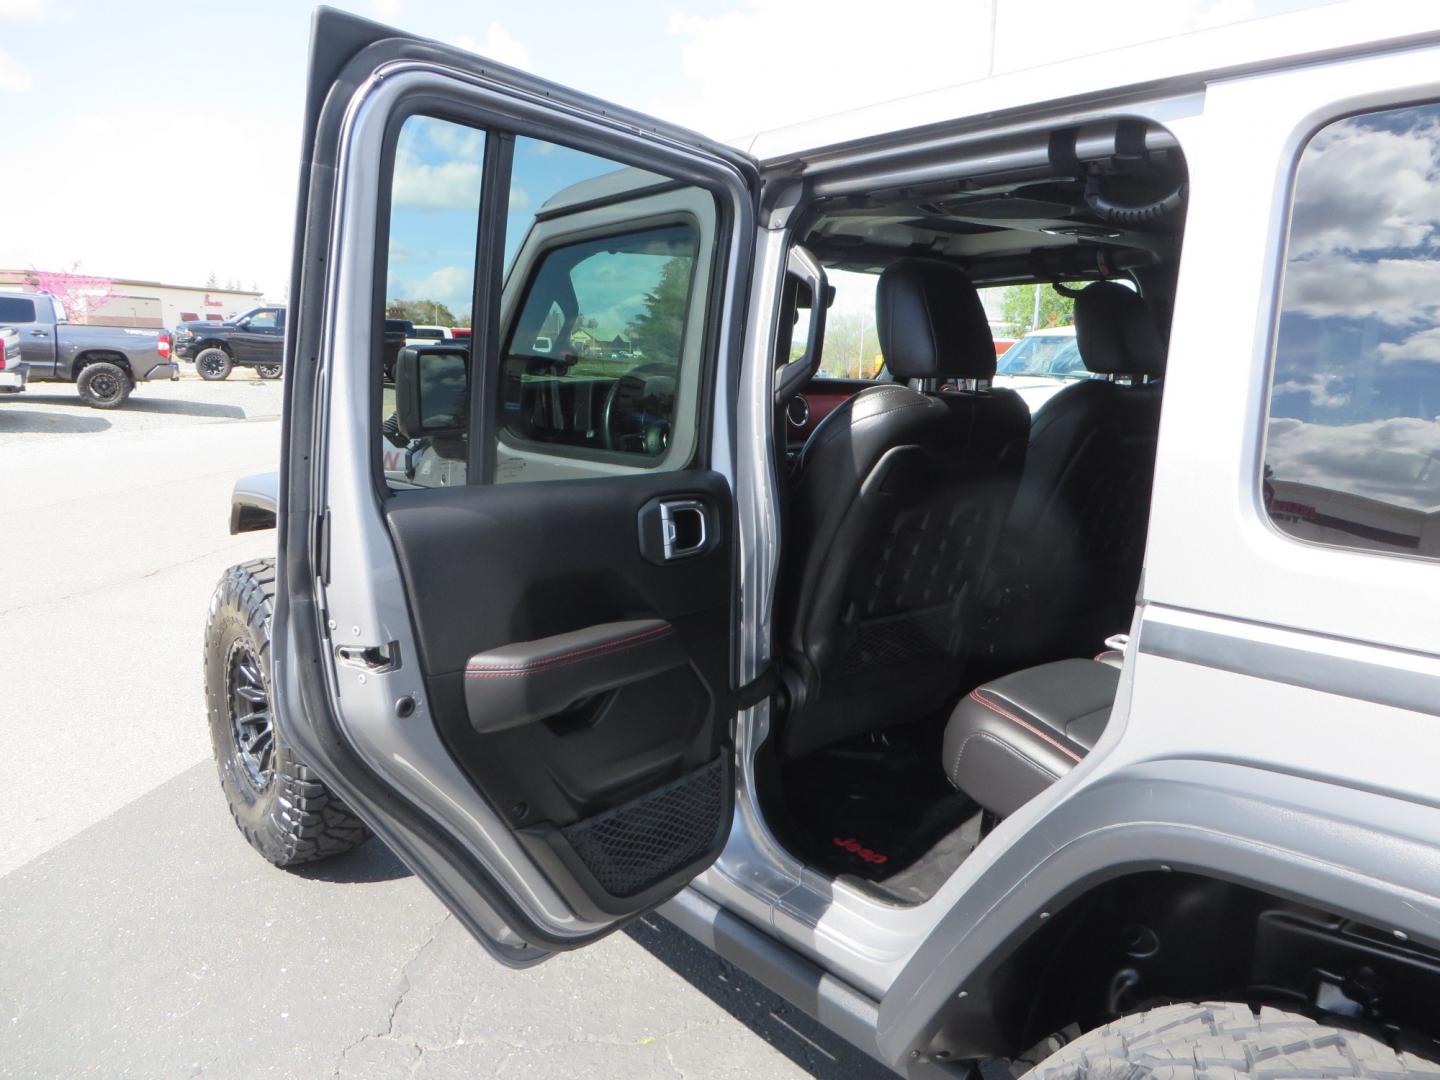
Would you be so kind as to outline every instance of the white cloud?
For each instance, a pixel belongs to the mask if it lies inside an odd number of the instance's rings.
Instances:
[[[734,137],[985,76],[989,61],[989,0],[891,0],[880,14],[873,0],[833,0],[822,8],[786,0],[745,0],[716,15],[679,11],[670,15],[669,32],[680,39],[682,69],[689,85],[687,93],[645,103],[643,109],[718,137]]]
[[[27,93],[33,88],[33,82],[28,71],[5,52],[0,51],[0,93]]]
[[[442,151],[451,158],[469,162],[479,162],[483,159],[484,132],[447,121],[420,117],[423,122],[423,128],[427,142],[434,148]]]
[[[378,17],[387,21],[394,22],[400,18],[402,7],[401,0],[373,0],[375,11]]]
[[[1347,491],[1401,506],[1428,509],[1440,503],[1440,423],[1416,418],[1395,418],[1345,425],[1310,424],[1288,418],[1271,421],[1265,459],[1278,478]]]
[[[1322,130],[1305,151],[1297,192],[1290,247],[1293,257],[1344,251],[1362,252],[1421,245],[1440,223],[1440,136],[1433,124],[1423,124],[1404,132],[1380,130],[1351,119]]]
[[[223,280],[257,281],[274,296],[288,279],[298,172],[299,114],[290,110],[272,114],[256,107],[232,112],[202,103],[188,105],[178,99],[159,109],[119,100],[90,110],[57,112],[41,136],[25,148],[36,161],[64,161],[82,144],[95,159],[122,163],[97,187],[94,175],[83,169],[11,170],[5,188],[18,205],[43,207],[42,213],[8,216],[4,231],[5,265],[57,270],[78,263],[84,273],[199,284],[212,270]],[[265,131],[266,135],[248,148],[245,169],[211,169],[200,183],[197,163],[143,161],[144,148],[184,146],[207,132]],[[223,231],[223,245],[175,243],[177,234]],[[135,142],[135,116],[145,114],[147,139]]]
[[[498,22],[491,22],[482,38],[467,34],[451,39],[451,43],[460,48],[480,55],[488,59],[517,68],[528,70],[532,67],[529,49]]]
[[[429,165],[403,149],[397,150],[392,198],[394,205],[438,209],[475,209],[479,205],[482,166],[477,162],[456,160]]]
[[[412,280],[400,279],[390,281],[387,285],[387,299],[433,300],[444,304],[457,314],[469,310],[473,301],[473,266],[447,266],[436,269],[422,278]]]
[[[1375,318],[1389,325],[1402,326],[1433,317],[1440,306],[1440,259],[1394,259],[1362,260],[1337,254],[1292,262],[1287,268],[1284,292],[1284,311],[1317,317]]]
[[[1376,357],[1383,363],[1394,363],[1406,361],[1418,361],[1440,364],[1440,328],[1433,327],[1415,333],[1399,342],[1387,342],[1379,344],[1375,350]]]
[[[1250,19],[1262,13],[1254,0],[1123,0],[1105,0],[1104,4],[1081,11],[1071,0],[999,0],[995,18],[995,68],[997,72],[1015,71],[1102,52]]]
[[[46,13],[48,6],[47,0],[0,0],[0,18],[38,18]]]

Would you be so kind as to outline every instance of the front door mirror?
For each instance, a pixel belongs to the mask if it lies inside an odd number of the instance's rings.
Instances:
[[[408,439],[460,437],[465,433],[468,420],[469,390],[469,350],[455,346],[411,346],[401,349],[397,360],[395,376],[396,417],[400,433]]]

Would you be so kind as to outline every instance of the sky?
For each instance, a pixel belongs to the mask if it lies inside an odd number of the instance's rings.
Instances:
[[[289,270],[311,5],[297,0],[152,0],[138,5],[101,0],[0,0],[0,195],[0,268],[77,269],[88,274],[199,285],[211,274],[281,297]],[[1074,0],[833,0],[819,7],[790,0],[609,0],[605,4],[474,0],[351,0],[334,4],[414,34],[447,42],[610,101],[726,138],[1073,56],[1310,5],[1310,0],[1091,0],[1079,19]]]
[[[1390,110],[1338,121],[1321,130],[1304,150],[1297,170],[1294,208],[1282,302],[1266,457],[1274,478],[1349,492],[1394,505],[1429,511],[1440,504],[1440,328],[1440,105]]]

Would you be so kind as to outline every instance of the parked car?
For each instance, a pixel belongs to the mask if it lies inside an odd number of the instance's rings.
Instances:
[[[407,344],[418,344],[422,345],[440,341],[446,341],[455,339],[454,328],[436,325],[413,324],[407,340]]]
[[[286,307],[271,305],[252,309],[232,319],[222,321],[196,320],[183,321],[175,327],[175,352],[180,359],[194,360],[197,373],[207,381],[226,380],[235,367],[251,367],[263,379],[277,379],[281,376],[286,318]]]
[[[1073,325],[1038,329],[1031,332],[1012,344],[998,359],[994,385],[1017,391],[1033,415],[1048,401],[1075,379],[1092,377],[1082,361]]]
[[[386,382],[393,382],[395,363],[400,351],[413,340],[418,340],[425,344],[432,343],[427,339],[416,339],[414,324],[408,320],[398,319],[385,319],[383,331],[382,362],[383,377]]]
[[[18,330],[9,326],[0,326],[0,394],[15,394],[24,390],[26,383],[26,369],[20,358],[19,345],[20,339]]]
[[[895,1071],[908,1076],[1440,1076],[1440,728],[1440,442],[1434,250],[1440,231],[1440,26],[1425,4],[1330,4],[755,135],[740,150],[443,46],[322,8],[313,37],[296,241],[328,257],[295,261],[291,380],[279,476],[244,485],[236,527],[279,525],[277,557],[232,567],[211,601],[205,639],[206,706],[222,790],[249,843],[282,867],[342,853],[376,832],[501,963],[526,968],[655,911]],[[455,346],[405,349],[380,403],[374,298],[384,296],[384,193],[402,123],[424,109],[531,141],[555,140],[603,155],[540,206],[518,245],[474,358]],[[977,286],[1078,281],[1076,345],[1084,368],[1036,417],[1003,386]],[[777,427],[821,368],[825,304],[793,358],[790,337],[832,267],[873,273],[887,381],[828,380],[836,403],[786,475]],[[645,360],[611,368],[535,350],[620,294],[654,298],[622,318]],[[503,262],[509,155],[490,161],[473,266]],[[450,463],[443,482],[377,468],[384,435]]]
[[[0,326],[9,326],[19,333],[19,355],[28,382],[58,381],[75,382],[81,398],[95,408],[108,409],[122,406],[139,382],[176,377],[178,370],[173,358],[170,332],[155,328],[70,324],[59,299],[42,292],[0,293]]]

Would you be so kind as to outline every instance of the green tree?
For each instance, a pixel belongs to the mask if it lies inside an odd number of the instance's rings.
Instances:
[[[848,310],[838,312],[832,309],[828,315],[825,327],[821,364],[821,373],[838,378],[873,378],[879,367],[880,348],[874,317],[867,311]]]
[[[423,325],[434,325],[452,327],[463,325],[445,304],[431,300],[389,299],[386,304],[386,318],[402,319]]]
[[[691,259],[687,257],[672,257],[663,264],[658,284],[643,298],[644,311],[636,316],[628,326],[627,335],[632,345],[649,361],[679,362],[689,288]]]
[[[1005,322],[1013,325],[1018,336],[1036,329],[1068,325],[1073,323],[1074,298],[1062,296],[1048,284],[1043,286],[1031,285],[1013,285],[1006,288],[1001,296],[1001,318]],[[1035,296],[1037,288],[1041,289],[1038,321],[1036,319]],[[1079,288],[1083,283],[1069,283],[1072,288]]]

